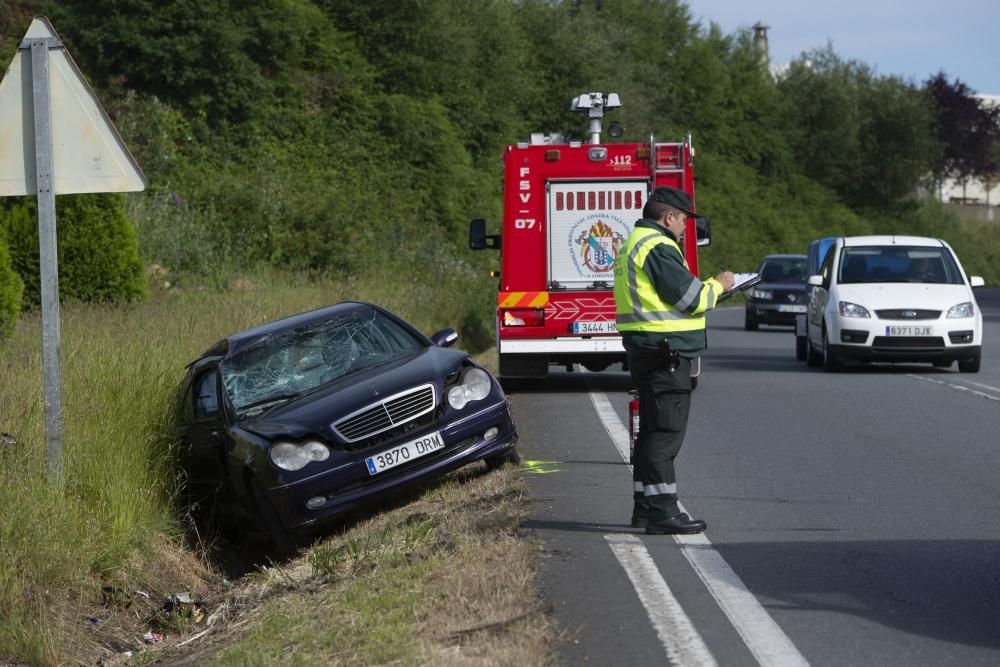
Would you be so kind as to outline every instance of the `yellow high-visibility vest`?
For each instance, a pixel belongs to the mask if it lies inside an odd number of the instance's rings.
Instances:
[[[680,254],[683,265],[687,268],[687,263],[677,243],[659,231],[638,226],[630,235],[617,258],[614,269],[614,293],[616,304],[616,323],[619,331],[655,332],[682,332],[702,330],[706,327],[704,313],[714,307],[718,296],[723,291],[714,278],[704,283],[692,276],[692,284],[677,304],[669,304],[662,299],[643,267],[651,251],[660,244],[671,246]],[[692,315],[683,311],[693,303],[698,303]]]

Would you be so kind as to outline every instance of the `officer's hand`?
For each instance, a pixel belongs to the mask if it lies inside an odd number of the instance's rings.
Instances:
[[[724,271],[719,273],[716,277],[717,281],[722,284],[724,290],[728,290],[732,289],[735,283],[734,274],[730,271]]]

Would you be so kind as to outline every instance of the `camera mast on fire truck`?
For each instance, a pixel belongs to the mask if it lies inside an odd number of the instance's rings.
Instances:
[[[504,195],[501,234],[487,235],[485,219],[475,219],[470,222],[469,241],[471,250],[498,249],[500,255],[499,287],[496,316],[499,375],[505,378],[544,378],[551,364],[572,369],[575,363],[599,372],[614,364],[626,362],[624,349],[615,325],[615,305],[613,291],[613,265],[652,190],[663,185],[685,190],[695,200],[691,134],[678,142],[602,143],[602,119],[607,111],[621,106],[617,93],[588,92],[575,97],[569,110],[587,114],[589,142],[565,141],[561,136],[534,133],[525,141],[506,146],[503,153]],[[708,218],[688,219],[683,247],[690,272],[698,274],[698,246],[711,242]],[[612,122],[607,131],[611,138],[623,136],[622,126]]]

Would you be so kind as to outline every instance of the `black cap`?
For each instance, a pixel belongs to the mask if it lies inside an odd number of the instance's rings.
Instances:
[[[668,205],[682,212],[691,217],[697,217],[697,214],[691,210],[692,204],[690,196],[685,191],[671,187],[663,186],[655,189],[649,198],[653,201]]]

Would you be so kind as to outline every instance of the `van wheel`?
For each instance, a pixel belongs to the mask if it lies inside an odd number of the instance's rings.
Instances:
[[[960,372],[971,373],[978,373],[981,365],[981,351],[977,350],[972,358],[965,360],[960,360],[958,363],[958,368]]]
[[[809,349],[808,342],[808,338],[804,336],[796,336],[795,346],[795,353],[797,361],[806,361]]]
[[[840,370],[841,364],[836,355],[830,348],[826,331],[825,324],[823,325],[823,343],[822,358],[824,371],[833,372]]]
[[[809,367],[818,367],[822,364],[823,356],[821,353],[816,351],[811,341],[807,335],[806,340],[807,353],[806,362]]]

